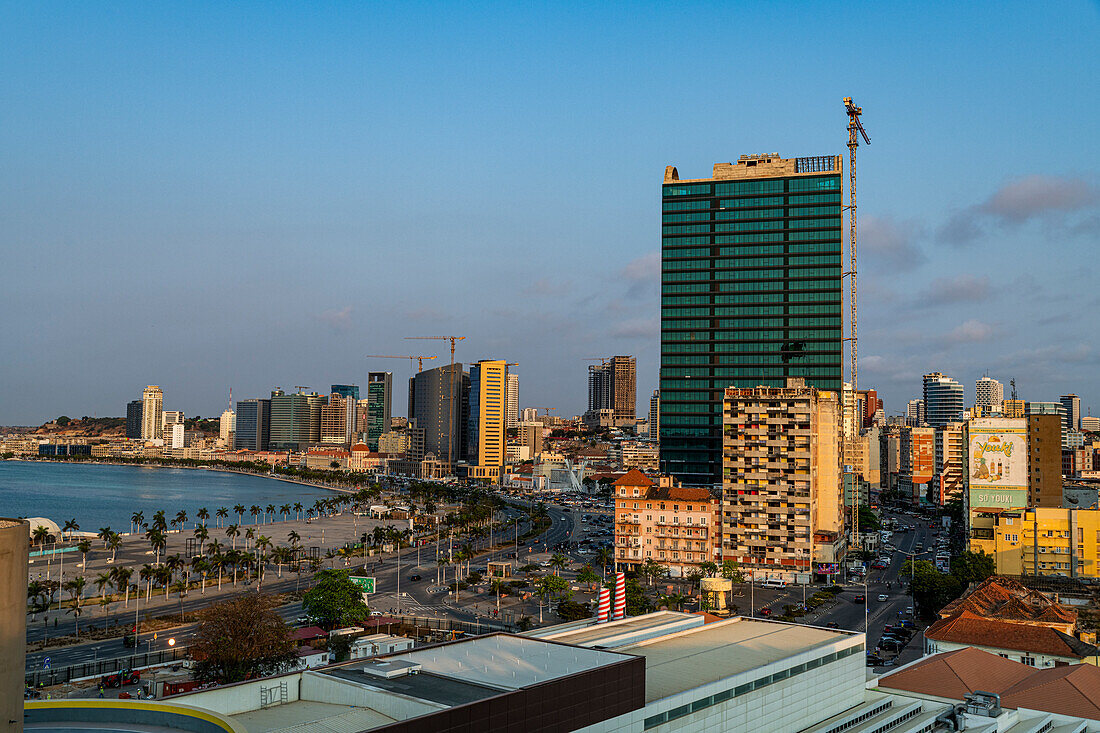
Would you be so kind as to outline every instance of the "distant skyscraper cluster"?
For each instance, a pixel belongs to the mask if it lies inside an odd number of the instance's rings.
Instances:
[[[617,355],[588,368],[588,408],[584,417],[587,424],[596,427],[609,427],[633,424],[636,419],[636,359],[632,356]]]

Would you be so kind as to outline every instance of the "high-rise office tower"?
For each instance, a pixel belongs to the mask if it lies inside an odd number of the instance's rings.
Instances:
[[[163,434],[162,414],[163,392],[159,386],[151,385],[144,388],[142,400],[142,418],[141,439],[150,440],[161,438]]]
[[[1075,394],[1060,395],[1059,401],[1065,410],[1065,415],[1064,420],[1067,430],[1074,431],[1080,430],[1081,406],[1080,398]]]
[[[926,423],[936,428],[952,422],[962,422],[964,418],[965,402],[963,386],[956,381],[938,372],[923,375],[923,399]]]
[[[143,400],[134,400],[127,403],[126,420],[126,437],[129,439],[140,439],[142,436],[142,422]]]
[[[505,388],[507,368],[503,360],[482,360],[471,366],[469,376],[467,444],[467,460],[477,468],[471,467],[471,478],[499,479],[499,470],[505,459],[505,412],[506,392]]]
[[[693,484],[714,484],[722,482],[722,400],[725,387],[783,386],[788,377],[803,378],[809,386],[840,391],[842,378],[841,215],[842,165],[840,156],[783,159],[773,154],[742,156],[737,163],[716,163],[710,179],[680,180],[676,167],[666,167],[663,190],[661,398],[661,471]]]
[[[634,421],[637,417],[636,406],[636,359],[632,356],[617,355],[612,358],[609,364],[611,371],[611,407],[614,420]]]
[[[513,429],[518,426],[519,418],[518,398],[519,396],[519,375],[509,371],[507,374],[505,416],[506,429]]]
[[[417,428],[423,431],[423,454],[432,453],[440,461],[456,463],[465,457],[466,440],[464,435],[467,423],[468,396],[470,388],[470,376],[463,372],[461,362],[421,372],[410,378],[408,416],[411,421],[415,419]]]
[[[1004,399],[1004,389],[1003,384],[996,380],[989,377],[983,377],[975,382],[975,405],[986,408],[986,412],[1001,411],[1002,404]]]
[[[271,397],[270,448],[277,450],[305,450],[311,444],[320,442],[320,414],[322,405],[326,402],[326,398],[317,393],[302,393],[286,394],[281,390],[274,390]]]
[[[163,429],[176,424],[181,424],[185,422],[185,415],[183,411],[176,411],[162,411],[161,418]]]
[[[360,398],[360,390],[358,385],[335,385],[331,385],[331,393],[339,395],[346,398],[350,398],[356,401]]]
[[[654,391],[651,397],[650,402],[648,423],[649,435],[650,440],[656,441],[660,439],[660,431],[659,427],[660,417],[660,389]]]
[[[600,410],[611,409],[612,391],[612,370],[607,362],[600,365],[589,365],[588,370],[588,412],[596,412]]]
[[[367,444],[371,451],[377,451],[379,438],[384,433],[390,431],[390,422],[392,415],[392,372],[370,372],[368,376],[367,391],[367,421],[364,429],[367,434]]]
[[[256,451],[268,450],[270,439],[271,405],[271,399],[250,399],[236,402],[236,412],[234,442],[234,448]]]
[[[722,500],[722,558],[736,560],[741,566],[791,579],[790,573],[834,573],[843,561],[844,529],[840,450],[841,407],[839,393],[806,387],[802,379],[790,378],[785,387],[731,388],[724,391],[724,476]]]

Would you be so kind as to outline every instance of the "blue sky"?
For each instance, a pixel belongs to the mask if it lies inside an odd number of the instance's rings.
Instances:
[[[1100,415],[1094,250],[1100,239],[1100,99],[1096,94],[1100,16],[1097,3],[308,3],[4,3],[0,35],[0,339],[0,424],[35,424],[60,414],[120,415],[147,383],[163,386],[166,407],[209,416],[222,411],[230,385],[236,398],[263,396],[275,386],[365,382],[368,369],[395,371],[395,405],[403,406],[408,363],[365,360],[365,354],[447,353],[433,342],[403,342],[403,336],[464,334],[457,359],[503,358],[520,363],[521,402],[574,414],[584,408],[586,357],[637,354],[639,410],[658,380],[660,180],[669,163],[685,178],[709,176],[712,163],[759,151],[794,156],[846,153],[844,95],[861,103],[873,145],[860,149],[861,293],[861,386],[878,386],[894,414],[920,389],[920,374],[937,369],[964,381],[970,403],[975,377],[1015,378],[1024,399],[1052,399],[1071,389]]]

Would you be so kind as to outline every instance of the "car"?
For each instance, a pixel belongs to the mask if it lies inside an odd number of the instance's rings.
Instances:
[[[411,582],[416,582],[421,580],[422,576],[418,574],[414,574],[414,575],[409,576],[408,580]]]
[[[885,602],[889,600],[887,594],[879,594],[878,597],[878,601],[881,602]]]
[[[912,620],[908,619],[903,619],[900,623],[902,627],[908,630],[912,631],[916,629],[916,624]]]
[[[878,647],[888,651],[899,651],[904,647],[904,643],[899,640],[886,638],[880,640]]]
[[[885,660],[880,656],[874,654],[868,653],[866,660],[866,666],[870,667],[875,666],[879,666],[883,664]]]
[[[857,604],[864,604],[866,601],[865,597],[862,593],[853,597],[853,602]]]
[[[905,611],[906,615],[910,616],[914,615],[914,610],[912,606],[908,606]]]
[[[759,610],[758,615],[762,616],[767,617],[772,615],[772,610],[767,607],[763,607]]]
[[[826,628],[838,629],[840,628],[838,623],[834,621],[831,621],[826,623]]]

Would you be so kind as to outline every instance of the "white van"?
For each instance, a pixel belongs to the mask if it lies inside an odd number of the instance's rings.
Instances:
[[[788,585],[784,580],[776,578],[767,578],[761,583],[761,587],[766,588],[784,588]]]

